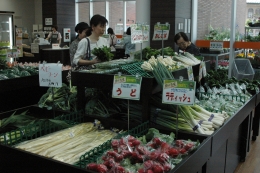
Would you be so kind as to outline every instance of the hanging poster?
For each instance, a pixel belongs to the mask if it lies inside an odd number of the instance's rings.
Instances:
[[[64,42],[70,42],[71,40],[71,32],[70,28],[64,28],[63,31],[64,36],[63,34]]]
[[[157,41],[156,40],[160,41],[163,40],[168,40],[170,28],[170,24],[156,24],[154,27],[154,28],[153,40]]]

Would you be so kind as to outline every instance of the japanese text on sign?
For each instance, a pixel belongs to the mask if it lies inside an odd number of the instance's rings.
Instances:
[[[166,104],[188,105],[192,105],[194,104],[195,94],[195,87],[196,83],[192,81],[187,81],[169,80],[164,80],[163,91],[162,102]]]
[[[39,67],[39,78],[40,86],[53,87],[61,87],[62,85],[62,64],[50,63],[46,63],[44,64],[40,64]]]
[[[210,49],[223,49],[223,42],[210,42]]]
[[[170,25],[169,24],[165,25],[167,24],[156,24],[154,27],[153,41],[154,40],[163,40],[161,39],[165,40],[168,40],[170,28]]]
[[[127,76],[114,76],[113,88],[112,95],[113,98],[129,99],[134,100],[139,100],[140,98],[140,90],[142,78],[141,77]]]

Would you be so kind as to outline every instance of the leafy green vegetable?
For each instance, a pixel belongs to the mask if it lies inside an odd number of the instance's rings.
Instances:
[[[108,61],[112,60],[112,59],[114,55],[114,54],[111,53],[111,49],[108,47],[104,46],[101,48],[95,48],[92,50],[92,54],[96,55],[99,60],[102,61]]]

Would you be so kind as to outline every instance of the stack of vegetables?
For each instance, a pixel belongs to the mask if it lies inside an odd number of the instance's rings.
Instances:
[[[32,136],[37,133],[41,126],[48,124],[49,126],[55,125],[56,127],[65,128],[69,127],[70,125],[63,121],[58,119],[42,119],[36,118],[29,113],[29,111],[25,111],[21,113],[18,113],[14,112],[11,116],[0,120],[0,143],[9,144],[13,144],[17,142],[26,136],[27,138]]]
[[[234,115],[237,110],[244,105],[244,103],[252,97],[252,94],[259,92],[259,81],[255,80],[251,81],[248,79],[244,79],[238,80],[234,77],[228,79],[228,71],[224,69],[219,69],[216,71],[212,70],[208,72],[206,77],[202,81],[199,86],[197,92],[197,97],[198,99],[197,104],[210,111],[215,112],[226,112],[230,116]]]
[[[122,66],[125,65],[130,64],[134,62],[134,60],[126,59],[117,59],[119,60],[104,61],[106,62],[97,63],[94,65],[95,67],[94,69],[86,70],[82,70],[81,72],[91,73],[106,74],[111,74],[112,72],[112,74],[117,72],[120,71]]]
[[[157,59],[155,56],[151,56],[151,57],[148,61],[144,61],[141,67],[144,71],[148,71],[153,73],[155,75],[154,76],[159,84],[165,79],[172,77],[173,78],[172,74],[170,73],[178,69],[183,68],[194,65],[199,64],[201,61],[196,58],[192,55],[186,52],[185,51],[185,56],[181,55],[176,55],[172,57],[166,55],[164,59],[162,56],[158,56]],[[176,61],[172,60],[174,59],[178,61]]]
[[[72,164],[78,161],[80,156],[86,152],[114,137],[115,137],[116,133],[110,130],[101,130],[96,126],[92,123],[88,122],[89,123],[82,123],[66,129],[52,133],[48,135],[38,138],[20,143],[15,147],[32,153],[33,153],[67,163]]]
[[[170,56],[168,57],[172,57],[176,55],[173,49],[174,48],[168,47],[167,47],[160,49],[154,49],[150,47],[147,47],[142,50],[142,60],[148,60],[152,57],[155,57],[156,58],[163,55],[165,57]],[[135,58],[136,60],[140,60],[141,58],[141,51],[137,51],[136,53],[135,51]],[[187,56],[189,56],[188,54]]]
[[[77,90],[75,86],[73,86],[69,88],[66,84],[63,83],[62,86],[63,87],[57,88],[50,87],[47,91],[40,99],[38,103],[38,106],[41,108],[46,108],[49,110],[54,109],[66,111],[77,111],[77,106],[76,108],[77,102]]]
[[[199,60],[191,54],[187,52],[185,52],[184,55],[179,54],[174,56],[173,55],[173,59],[174,59],[181,62],[186,65],[191,66],[199,64],[201,61]]]
[[[37,75],[38,73],[38,68],[36,68],[28,66],[20,67],[22,66],[15,66],[11,68],[8,68],[6,64],[3,64],[7,62],[5,61],[0,61],[0,65],[3,69],[0,70],[0,80],[3,80],[15,78],[26,76]]]
[[[103,173],[112,171],[118,173],[127,172],[150,173],[161,173],[168,172],[176,166],[182,159],[185,156],[192,151],[196,149],[200,142],[195,142],[188,140],[174,140],[175,135],[172,133],[169,135],[162,134],[156,129],[150,128],[147,134],[140,138],[136,138],[130,135],[123,137],[119,139],[113,139],[111,142],[111,149],[105,152],[101,158],[99,158],[97,163],[91,163],[87,164],[87,170]]]
[[[151,104],[154,106],[151,110],[151,121],[156,124],[160,125],[169,129],[174,130],[178,129],[181,130],[191,132],[207,135],[211,135],[218,128],[223,125],[228,116],[225,112],[221,113],[210,112],[200,106],[196,104],[192,106],[180,105],[179,106],[175,105],[168,105],[162,104],[162,96],[159,94],[154,94],[151,98]]]

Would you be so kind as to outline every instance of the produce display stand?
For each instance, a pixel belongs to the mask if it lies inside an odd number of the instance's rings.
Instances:
[[[72,76],[71,78],[72,84],[73,86],[77,86],[77,90],[78,94],[77,95],[78,103],[78,108],[83,110],[85,106],[86,101],[85,100],[85,87],[94,88],[99,88],[103,90],[112,90],[113,86],[113,83],[114,75],[110,74],[96,74],[90,73],[76,72],[72,72]],[[148,120],[149,120],[149,111],[150,113],[149,104],[149,100],[146,98],[150,98],[152,91],[154,83],[154,78],[143,78],[142,81],[140,96],[140,101],[143,107],[142,109],[143,121],[144,122]]]
[[[259,134],[259,130],[260,116],[260,93],[257,93],[256,98],[255,111],[253,119],[252,129],[253,131],[252,135],[252,139],[254,142]]]
[[[249,134],[251,126],[250,117],[252,116],[252,112],[255,107],[255,95],[250,100],[245,103],[244,106],[239,109],[236,113],[225,122],[223,126],[216,131],[212,136],[212,145],[211,156],[208,161],[207,172],[212,173],[218,173],[225,172],[230,173],[234,171],[239,162],[245,160],[248,150],[248,146],[250,142],[250,134]]]
[[[232,173],[240,160],[246,159],[246,155],[250,148],[250,144],[251,128],[253,128],[253,135],[258,136],[258,127],[255,125],[252,126],[252,117],[254,116],[253,124],[256,123],[255,116],[259,118],[253,110],[257,106],[260,101],[259,93],[255,95],[248,101],[221,127],[210,136],[206,136],[178,131],[178,137],[184,139],[199,140],[201,143],[196,150],[184,158],[170,173],[181,173],[185,172],[194,173]],[[60,172],[64,173],[75,172],[73,173],[90,172],[77,166],[70,165],[44,157],[1,144],[0,149],[1,154],[0,157],[1,163],[5,166],[0,167],[0,172],[33,172]],[[85,87],[99,88],[105,90],[111,90],[113,85],[113,75],[109,74],[94,74],[78,72],[72,72],[72,85],[77,86],[78,92],[78,98],[79,108],[83,109],[85,106]],[[153,91],[157,84],[154,78],[150,78],[144,77],[142,81],[141,90],[141,97],[140,102],[143,107],[142,116],[142,121],[145,122],[151,117],[149,116],[150,110],[149,99]],[[114,126],[120,128],[127,128],[127,122],[125,122],[111,118],[103,118],[86,115],[85,117],[85,121],[92,121],[95,119],[100,119],[101,123],[106,127],[110,127]],[[149,127],[151,127],[159,129],[161,133],[169,134],[172,130],[153,124],[149,124]],[[173,72],[177,79],[180,76],[185,76],[185,69]],[[197,76],[199,72],[199,65],[193,67],[193,72],[194,76]],[[205,64],[208,71],[209,69],[209,61]],[[137,124],[132,124],[131,128],[137,126]],[[24,87],[25,87],[29,84],[23,83]]]
[[[10,79],[4,80],[0,80],[0,92],[1,96],[0,103],[0,113],[3,112],[23,107],[32,105],[38,103],[39,100],[43,94],[47,91],[48,87],[40,87],[39,84],[39,75],[31,75],[33,76],[28,76]],[[66,70],[62,72],[62,81],[67,82],[66,79],[67,73],[68,75],[68,70]]]

